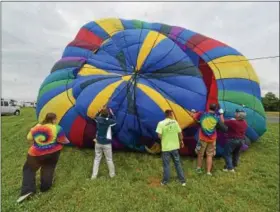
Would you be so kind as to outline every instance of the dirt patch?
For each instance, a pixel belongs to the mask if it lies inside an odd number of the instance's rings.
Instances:
[[[162,185],[160,184],[161,182],[160,178],[156,177],[149,177],[148,180],[148,186],[151,187],[159,187]]]

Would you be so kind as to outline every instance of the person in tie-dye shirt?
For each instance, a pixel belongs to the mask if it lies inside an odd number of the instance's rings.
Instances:
[[[216,113],[217,108],[217,104],[211,104],[209,107],[209,111],[207,112],[198,112],[193,114],[194,119],[199,122],[200,126],[199,130],[198,131],[198,143],[200,147],[200,148],[197,152],[198,157],[197,158],[197,172],[200,173],[202,172],[201,166],[202,168],[203,158],[206,151],[207,158],[206,165],[207,171],[207,175],[212,175],[211,173],[213,156],[215,156],[216,150],[216,143],[217,135],[216,128],[219,123],[220,122],[224,123],[223,110],[221,109],[219,110],[219,114]]]
[[[40,170],[41,178],[41,185],[40,189],[42,193],[50,189],[52,185],[55,168],[58,161],[61,149],[63,148],[63,144],[69,143],[69,141],[65,135],[61,126],[56,124],[57,116],[53,113],[48,113],[45,118],[43,122],[38,124],[31,129],[27,136],[27,139],[34,142],[29,149],[26,161],[23,168],[23,178],[22,182],[21,195],[17,201],[19,203],[21,202],[31,195],[36,192],[36,184],[35,179],[37,170],[42,169]]]

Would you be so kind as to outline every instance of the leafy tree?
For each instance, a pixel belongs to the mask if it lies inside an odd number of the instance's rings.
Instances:
[[[266,111],[279,111],[279,106],[280,106],[279,102],[279,98],[273,93],[272,92],[268,92],[263,98],[262,96],[262,102],[264,107]]]

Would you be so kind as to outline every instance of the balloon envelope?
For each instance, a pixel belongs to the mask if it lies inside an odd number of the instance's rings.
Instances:
[[[111,18],[94,21],[87,24],[82,27],[72,42],[67,45],[61,58],[54,66],[49,75],[42,84],[39,92],[37,104],[37,112],[38,120],[42,121],[48,112],[56,113],[60,124],[73,144],[80,147],[94,147],[93,141],[96,131],[96,126],[93,120],[99,109],[105,105],[112,108],[117,118],[117,125],[113,130],[114,141],[113,146],[117,149],[127,148],[144,152],[157,153],[161,150],[155,130],[158,122],[164,119],[164,111],[171,108],[182,129],[185,129],[185,148],[180,150],[181,154],[188,155],[193,155],[196,141],[194,137],[197,127],[192,128],[194,121],[190,114],[190,110],[204,111],[210,103],[217,103],[224,109],[226,118],[233,118],[235,110],[246,105],[247,121],[249,125],[246,135],[252,141],[257,140],[266,130],[266,122],[265,113],[261,101],[259,80],[252,66],[242,54],[233,48],[221,42],[184,28],[157,23],[149,23],[137,20],[127,20]],[[218,155],[222,154],[224,142],[222,134],[218,140]]]

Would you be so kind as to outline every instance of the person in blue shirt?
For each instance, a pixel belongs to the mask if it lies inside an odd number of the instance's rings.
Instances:
[[[112,151],[112,140],[111,127],[115,125],[116,125],[116,119],[111,109],[109,108],[103,108],[97,115],[95,119],[95,121],[97,125],[97,132],[95,142],[95,159],[94,159],[92,175],[91,179],[95,179],[97,178],[100,162],[102,158],[103,153],[104,153],[107,163],[109,171],[109,175],[112,179],[115,175],[115,167],[113,162]]]

